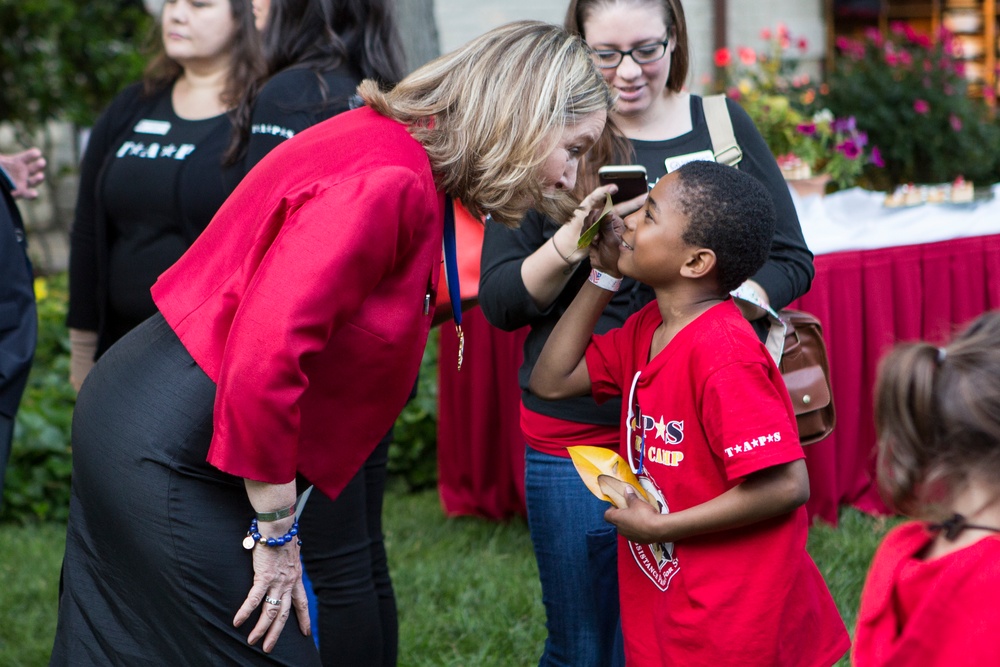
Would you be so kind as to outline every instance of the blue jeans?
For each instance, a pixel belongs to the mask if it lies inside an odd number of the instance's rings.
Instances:
[[[539,667],[605,667],[624,663],[621,651],[616,560],[617,536],[615,528],[603,520],[603,513],[610,505],[594,496],[583,483],[570,459],[548,455],[527,446],[525,481],[528,524],[538,566],[548,634]]]

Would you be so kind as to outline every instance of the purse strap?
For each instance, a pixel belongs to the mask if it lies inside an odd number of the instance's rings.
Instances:
[[[743,153],[737,142],[727,104],[727,99],[724,93],[703,97],[703,108],[715,156],[716,162],[736,168],[743,157]],[[778,313],[760,299],[756,292],[744,284],[729,293],[735,298],[745,301],[766,310],[770,326],[765,344],[775,363],[779,365],[783,351],[787,326]]]
[[[742,159],[743,153],[736,139],[730,115],[727,106],[726,96],[722,94],[718,94],[703,97],[703,109],[711,140],[716,162],[736,168]]]
[[[775,310],[768,304],[764,303],[755,290],[744,283],[729,293],[733,298],[747,302],[766,311],[769,324],[769,330],[765,345],[772,357],[776,365],[779,364],[783,353],[787,328],[787,324]]]

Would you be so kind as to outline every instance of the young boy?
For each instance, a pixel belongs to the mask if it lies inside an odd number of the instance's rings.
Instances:
[[[653,505],[631,492],[625,509],[608,509],[606,519],[618,527],[621,610],[627,662],[630,666],[669,665],[830,667],[849,649],[849,638],[821,575],[806,552],[808,478],[790,401],[777,367],[728,294],[763,265],[773,236],[775,213],[767,191],[754,178],[727,166],[702,161],[689,163],[656,183],[644,207],[627,218],[620,244],[606,228],[590,257],[595,270],[550,336],[531,377],[531,391],[550,400],[592,391],[598,402],[622,394],[626,440],[623,452]],[[590,337],[599,314],[609,301],[622,273],[653,286],[657,300],[629,318],[621,329]]]

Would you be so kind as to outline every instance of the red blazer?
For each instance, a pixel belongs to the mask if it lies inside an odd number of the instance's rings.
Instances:
[[[334,497],[356,472],[401,411],[412,388],[431,323],[441,261],[444,197],[436,188],[426,152],[402,125],[363,107],[311,127],[275,149],[248,174],[187,253],[152,287],[154,301],[196,362],[218,386],[214,409],[214,433],[207,460],[214,466],[233,475],[271,483],[286,483],[299,471],[325,492]]]

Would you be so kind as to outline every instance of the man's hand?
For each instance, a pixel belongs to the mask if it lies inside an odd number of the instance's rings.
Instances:
[[[47,163],[38,147],[29,149],[13,155],[0,154],[0,164],[14,182],[15,188],[11,194],[16,198],[21,198],[29,200],[37,198],[39,192],[35,188],[45,180],[44,169]]]

